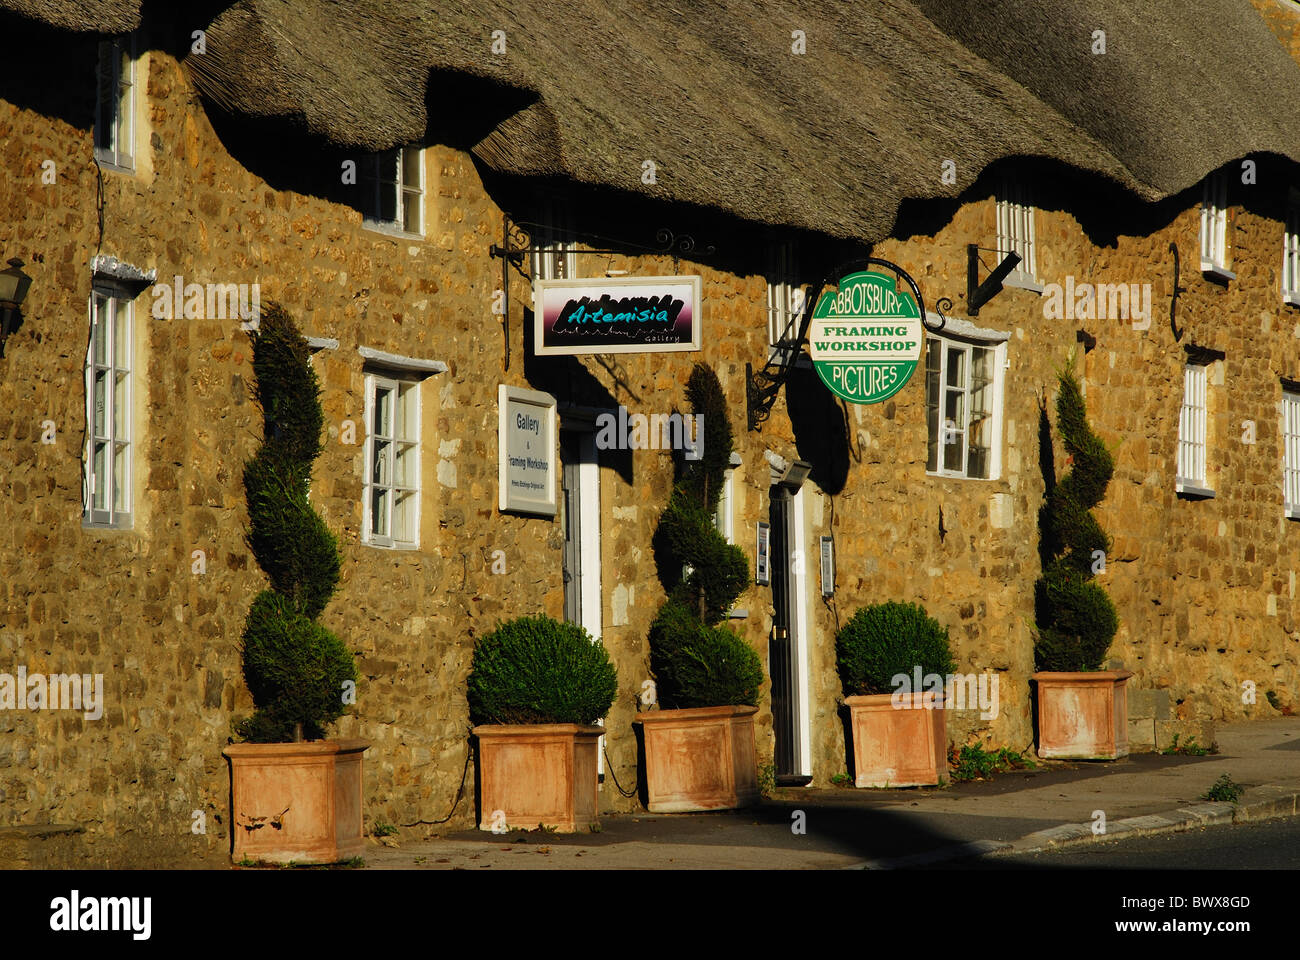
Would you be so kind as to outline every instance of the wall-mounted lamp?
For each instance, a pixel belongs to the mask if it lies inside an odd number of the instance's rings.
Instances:
[[[812,465],[800,460],[794,460],[788,464],[778,481],[778,485],[786,487],[792,490],[798,490],[807,479],[810,474]]]
[[[17,258],[8,259],[9,268],[0,272],[0,358],[4,358],[4,348],[8,337],[16,328],[16,318],[33,279],[22,271],[23,261]]]

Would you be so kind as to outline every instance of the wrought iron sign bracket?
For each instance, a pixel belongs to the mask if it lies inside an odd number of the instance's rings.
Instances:
[[[978,276],[980,262],[978,253],[982,248],[990,252],[1001,252],[980,247],[971,243],[967,247],[968,257],[967,286],[967,311],[971,317],[978,316],[979,310],[1003,289],[1002,282],[1021,261],[1020,255],[1013,252],[1007,255],[990,273],[983,283],[979,283]]]
[[[1174,255],[1174,269],[1173,286],[1170,304],[1170,321],[1171,331],[1176,342],[1181,341],[1184,331],[1180,330],[1176,323],[1176,305],[1180,293],[1186,292],[1187,288],[1179,286],[1180,258],[1177,244],[1171,241],[1168,248]]]
[[[873,265],[885,267],[906,283],[912,292],[920,311],[922,325],[933,334],[941,331],[946,323],[945,311],[952,310],[953,304],[950,298],[941,298],[936,301],[937,323],[931,324],[919,286],[913,278],[897,264],[881,258],[868,257],[853,260],[839,266],[815,288],[815,296],[806,297],[799,335],[794,343],[773,353],[763,368],[755,374],[750,363],[746,364],[747,421],[749,430],[756,431],[768,418],[776,399],[789,377],[791,371],[803,351],[815,306],[823,289],[836,284],[844,277]]]
[[[502,243],[489,246],[489,256],[502,259],[501,288],[501,319],[505,341],[504,368],[509,369],[509,267],[513,266],[522,278],[531,282],[531,274],[524,262],[536,252],[549,252],[550,248],[533,242],[534,234],[543,233],[553,238],[582,242],[585,246],[573,252],[585,255],[672,255],[675,273],[684,254],[697,254],[709,256],[716,252],[716,245],[699,246],[692,235],[678,234],[665,227],[658,230],[655,235],[658,246],[654,247],[527,221],[514,221],[508,212],[503,214]],[[599,247],[585,245],[592,240],[618,245]]]

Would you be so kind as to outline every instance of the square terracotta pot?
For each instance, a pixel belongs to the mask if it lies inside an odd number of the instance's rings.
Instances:
[[[1134,673],[1122,670],[1089,672],[1041,672],[1031,675],[1037,686],[1038,728],[1038,753],[1040,757],[1062,759],[1116,759],[1129,755],[1126,681]]]
[[[565,834],[585,830],[598,821],[598,739],[606,732],[602,727],[571,724],[500,725],[487,723],[472,729],[478,740],[478,768],[480,779],[480,830],[533,829],[545,825]]]
[[[758,707],[746,706],[715,707],[651,711],[639,714],[634,721],[642,726],[644,744],[648,810],[654,812],[692,812],[740,808],[757,803],[760,799],[754,738],[754,718]]]
[[[363,850],[362,791],[362,756],[370,744],[365,739],[276,744],[233,743],[222,751],[231,764],[233,859],[280,863],[332,863],[358,856]]]
[[[941,707],[928,709],[921,704],[904,707],[895,707],[893,694],[848,696],[844,701],[850,709],[854,756],[855,786],[880,788],[937,785],[947,774],[946,711]]]

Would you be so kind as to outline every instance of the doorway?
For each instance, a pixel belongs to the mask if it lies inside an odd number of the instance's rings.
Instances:
[[[772,707],[775,742],[774,766],[777,783],[783,786],[801,786],[811,782],[810,755],[810,734],[807,697],[807,631],[806,554],[803,541],[803,497],[799,489],[783,483],[771,486],[769,500],[771,579],[774,612],[772,631],[769,641],[769,669],[772,681]]]
[[[584,627],[596,643],[601,643],[602,617],[599,465],[594,431],[590,429],[567,429],[561,428],[560,435],[561,474],[562,478],[561,517],[564,533],[562,564],[564,587],[564,619]],[[598,773],[603,783],[604,763],[604,739],[602,735],[598,750]],[[603,726],[603,719],[596,724]]]

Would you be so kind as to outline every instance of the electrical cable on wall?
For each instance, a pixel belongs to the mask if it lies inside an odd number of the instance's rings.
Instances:
[[[618,781],[616,776],[613,771],[613,765],[608,755],[607,750],[602,747],[602,752],[604,753],[606,764],[606,768],[614,782],[616,788],[621,795],[626,798],[630,798],[637,794],[638,784],[635,783],[631,791],[624,791]]]

